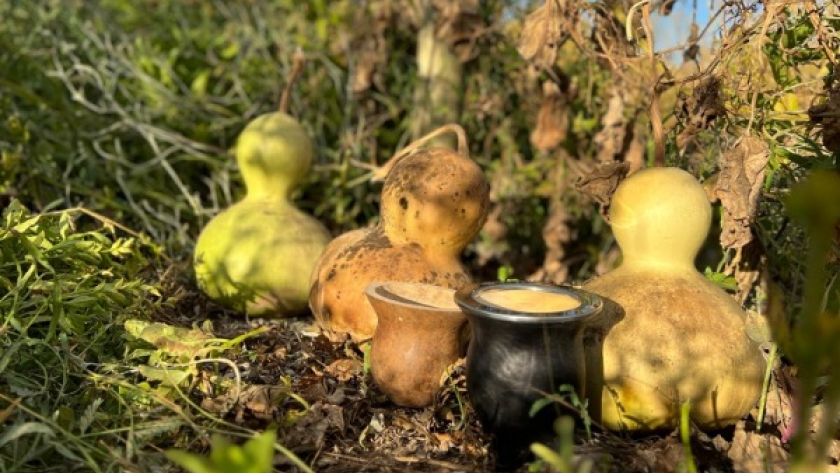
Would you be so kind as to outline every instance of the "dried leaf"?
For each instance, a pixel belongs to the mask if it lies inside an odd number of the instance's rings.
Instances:
[[[365,45],[364,49],[357,55],[355,65],[352,82],[352,92],[356,95],[360,95],[370,90],[375,81],[375,77],[380,66],[384,63],[386,59],[375,47],[375,43],[373,41]]]
[[[678,97],[678,104],[676,112],[678,118],[685,126],[677,137],[677,145],[679,149],[683,150],[689,142],[699,131],[707,129],[712,126],[716,119],[724,115],[726,111],[721,92],[721,80],[715,76],[710,76],[698,84],[689,96],[681,91]]]
[[[540,152],[549,152],[557,148],[566,139],[569,126],[569,111],[567,98],[554,82],[546,81],[543,85],[543,99],[538,113],[536,126],[530,137],[531,142]]]
[[[529,276],[527,280],[536,281],[544,281],[558,283],[565,282],[570,271],[566,262],[568,252],[567,247],[573,238],[570,215],[559,199],[552,199],[549,205],[549,215],[542,229],[542,237],[546,247],[546,253],[542,267],[535,273]]]
[[[755,342],[761,344],[772,342],[772,336],[766,317],[752,310],[748,310],[747,315],[745,320],[746,324],[746,332],[749,338]]]
[[[283,439],[283,444],[290,448],[300,449],[309,448],[316,450],[323,448],[325,438],[328,433],[343,434],[346,429],[346,424],[344,418],[344,408],[335,405],[316,403],[304,415],[297,419],[294,425]]]
[[[764,252],[763,247],[758,239],[753,239],[747,244],[736,249],[735,254],[732,258],[726,265],[723,272],[728,275],[732,275],[735,279],[738,291],[737,299],[743,305],[749,297],[753,287],[758,281],[762,273],[761,271],[762,259]]]
[[[597,148],[597,161],[604,163],[609,163],[621,158],[624,153],[628,122],[625,112],[626,104],[626,89],[617,80],[610,88],[610,98],[608,102],[607,109],[601,120],[601,129],[593,139]]]
[[[748,136],[743,138],[731,149],[724,153],[720,163],[720,174],[713,194],[719,199],[724,211],[724,215],[720,240],[724,248],[741,248],[755,239],[750,226],[756,217],[760,192],[770,154],[768,145],[760,139]]]
[[[261,419],[272,419],[279,410],[280,401],[288,396],[288,389],[281,386],[268,386],[248,385],[239,395],[239,401],[245,408],[249,409],[254,416]]]
[[[813,106],[808,109],[808,114],[811,122],[822,126],[823,140],[823,144],[829,151],[834,152],[840,151],[840,84],[829,90],[828,95],[828,99],[825,103]]]
[[[607,207],[611,201],[612,197],[621,181],[627,176],[629,169],[629,164],[626,162],[613,161],[600,164],[586,175],[577,179],[575,186],[579,191],[589,196],[599,203],[603,207]]]
[[[390,43],[386,38],[389,29],[393,28],[396,19],[395,8],[391,0],[381,0],[368,3],[368,7],[358,9],[355,19],[351,24],[356,25],[364,24],[366,28],[355,28],[348,32],[350,36],[349,45],[349,51],[354,51],[354,57],[355,61],[353,69],[352,88],[354,94],[359,95],[371,89],[373,85],[380,89],[384,89],[384,82],[382,76],[382,70],[388,59],[390,52]]]
[[[619,18],[616,11],[608,8],[595,8],[593,14],[594,26],[591,30],[591,36],[590,40],[594,43],[596,51],[601,51],[604,55],[597,60],[598,64],[607,69],[611,69],[620,74],[623,72],[616,59],[636,55],[636,45],[627,39],[625,21]]]
[[[778,437],[761,435],[751,432],[747,432],[742,429],[736,429],[732,443],[727,455],[732,462],[733,470],[737,473],[785,473],[789,464],[789,454],[782,446]]]
[[[664,16],[670,15],[677,0],[663,0],[658,9],[660,14]]]
[[[476,42],[484,27],[477,0],[462,0],[454,2],[450,0],[432,0],[437,12],[435,19],[435,34],[436,38],[446,43],[462,63],[475,57],[477,51]]]
[[[517,44],[517,50],[523,58],[539,68],[548,68],[555,62],[559,48],[568,36],[564,31],[563,25],[564,15],[564,10],[559,0],[546,0],[545,4],[532,12],[525,18],[523,28]]]
[[[344,359],[338,359],[326,367],[325,371],[330,375],[334,377],[341,382],[346,382],[353,378],[362,374],[363,363],[358,359],[346,358]]]

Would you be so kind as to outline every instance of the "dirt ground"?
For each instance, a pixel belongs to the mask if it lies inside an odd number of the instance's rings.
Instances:
[[[245,341],[243,350],[232,358],[248,387],[241,392],[233,410],[227,395],[216,398],[193,392],[197,402],[206,409],[224,416],[226,420],[257,429],[276,423],[280,425],[279,440],[320,473],[370,472],[494,472],[494,459],[488,448],[489,441],[475,417],[466,394],[465,369],[462,361],[451,367],[448,380],[440,387],[434,407],[422,409],[401,408],[390,403],[364,371],[364,357],[357,347],[348,342],[332,342],[324,336],[310,318],[288,319],[279,321],[247,320],[216,308],[197,293],[192,300],[205,307],[193,307],[196,311],[209,313],[218,336],[232,337],[262,325],[267,327],[267,332]],[[719,432],[692,431],[691,450],[698,472],[736,473],[782,472],[787,470],[788,447],[782,444],[781,435],[790,420],[790,396],[784,382],[786,366],[780,365],[769,389],[764,423],[759,432],[755,423],[757,411],[735,426]],[[591,441],[580,428],[575,439],[576,459],[593,462],[593,472],[604,473],[683,472],[686,453],[677,431],[635,437],[594,430]],[[289,461],[278,457],[280,471],[298,471]],[[836,465],[840,446],[834,445],[829,463]],[[545,467],[530,469],[525,465],[516,471],[550,471]],[[231,370],[223,367],[222,376],[234,377]]]

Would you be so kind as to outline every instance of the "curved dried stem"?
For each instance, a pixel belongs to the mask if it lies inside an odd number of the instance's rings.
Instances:
[[[450,132],[455,133],[457,137],[457,153],[465,157],[469,157],[469,151],[466,133],[462,126],[458,124],[453,123],[442,126],[413,142],[393,155],[388,161],[381,166],[373,170],[370,181],[375,182],[379,182],[384,180],[392,168],[403,158],[412,154],[429,141],[445,133]]]
[[[297,48],[292,57],[292,69],[289,75],[288,80],[282,93],[278,109],[282,113],[288,114],[288,107],[292,90],[304,67],[306,59],[303,51],[299,48]]]
[[[643,19],[642,23],[648,43],[648,51],[651,73],[653,77],[652,96],[650,107],[650,116],[654,141],[654,161],[655,165],[660,167],[665,165],[665,138],[663,122],[660,109],[660,96],[661,92],[658,87],[658,83],[660,76],[657,72],[657,57],[654,51],[654,35],[650,17],[651,7],[650,2],[641,3]]]

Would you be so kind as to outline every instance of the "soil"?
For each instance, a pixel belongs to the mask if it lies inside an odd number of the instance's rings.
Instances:
[[[196,291],[181,287],[180,308],[159,316],[160,321],[176,325],[191,325],[196,319],[185,320],[183,314],[203,314],[212,321],[217,336],[231,338],[263,325],[268,331],[245,341],[239,353],[227,355],[238,367],[246,386],[233,401],[229,393],[214,398],[197,390],[191,393],[203,408],[236,423],[256,430],[279,424],[278,440],[320,473],[369,472],[494,472],[494,461],[489,442],[469,404],[463,359],[453,365],[443,377],[434,406],[423,409],[400,408],[389,402],[366,373],[363,351],[349,340],[329,340],[308,317],[279,320],[247,319],[214,305]],[[699,473],[781,473],[787,470],[789,447],[780,440],[790,421],[790,367],[778,362],[768,392],[766,410],[760,430],[756,426],[757,409],[736,425],[717,432],[704,432],[691,428],[690,450]],[[634,436],[599,430],[595,425],[590,439],[580,424],[574,438],[575,462],[593,462],[592,473],[685,472],[686,450],[677,431]],[[299,472],[289,460],[277,455],[276,471]],[[834,473],[840,452],[838,441],[834,441],[829,462]],[[232,368],[221,366],[206,375],[233,377]],[[524,465],[517,472],[549,472],[549,467]]]

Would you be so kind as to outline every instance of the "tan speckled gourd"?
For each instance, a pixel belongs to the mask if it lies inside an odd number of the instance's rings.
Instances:
[[[623,261],[618,268],[586,284],[583,288],[605,298],[605,318],[610,326],[603,339],[602,357],[590,347],[587,357],[587,389],[591,404],[601,394],[600,422],[608,428],[620,430],[649,430],[671,428],[678,426],[680,403],[689,401],[691,419],[701,427],[716,428],[732,424],[749,412],[759,398],[765,364],[762,353],[745,332],[745,313],[734,299],[696,270],[694,260],[710,229],[711,207],[703,188],[692,175],[677,168],[653,168],[637,172],[620,184],[612,200],[610,211],[611,226],[623,254]]]
[[[319,261],[311,279],[310,306],[319,324],[328,332],[349,334],[356,342],[366,341],[373,336],[377,323],[377,317],[364,292],[367,285],[373,282],[417,282],[458,289],[472,280],[460,261],[461,252],[475,238],[485,221],[488,207],[489,186],[480,168],[467,154],[466,140],[463,130],[458,125],[449,125],[440,129],[455,131],[459,136],[458,151],[436,148],[400,153],[389,162],[381,196],[380,221],[375,226],[340,236],[330,243]],[[439,130],[417,141],[408,150],[439,134]]]
[[[313,152],[311,142],[304,128],[293,117],[281,112],[273,112],[257,117],[245,127],[238,138],[236,156],[247,191],[245,198],[217,215],[204,227],[196,243],[194,265],[198,285],[209,297],[235,310],[258,316],[287,316],[303,312],[307,307],[309,291],[309,275],[331,236],[320,222],[296,208],[290,199],[291,193],[310,170]]]

